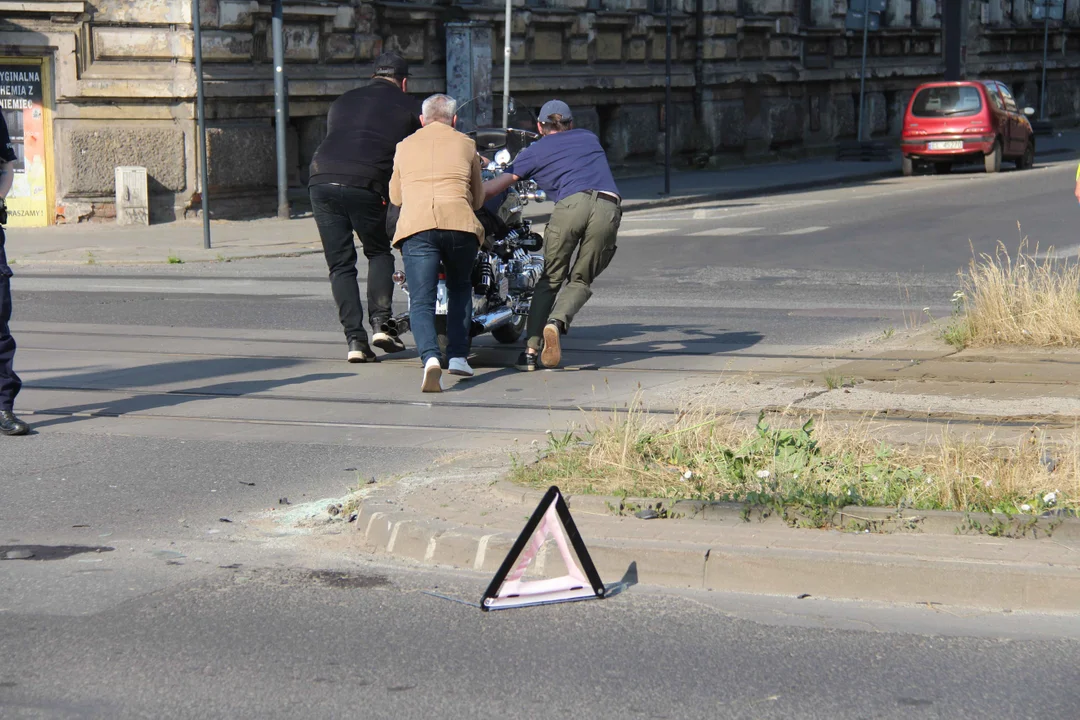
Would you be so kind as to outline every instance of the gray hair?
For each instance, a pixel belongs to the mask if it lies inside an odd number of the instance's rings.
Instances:
[[[446,124],[452,124],[454,118],[457,110],[457,101],[453,98],[444,94],[434,94],[426,99],[422,105],[422,115],[426,123],[435,122],[442,122]]]

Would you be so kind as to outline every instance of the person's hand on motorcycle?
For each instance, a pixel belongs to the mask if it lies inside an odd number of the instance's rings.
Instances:
[[[493,179],[484,182],[485,201],[501,193],[506,190],[513,184],[521,179],[517,176],[506,172]]]
[[[1078,181],[1075,188],[1074,193],[1079,203],[1080,201],[1080,181]],[[485,185],[485,191],[486,189],[486,183]]]

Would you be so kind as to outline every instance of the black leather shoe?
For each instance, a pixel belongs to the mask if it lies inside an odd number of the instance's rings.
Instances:
[[[349,341],[349,349],[347,357],[349,363],[365,363],[378,362],[375,354],[366,340],[353,339]]]
[[[30,426],[18,418],[10,411],[0,411],[0,434],[11,436],[19,436],[28,434],[30,430]]]

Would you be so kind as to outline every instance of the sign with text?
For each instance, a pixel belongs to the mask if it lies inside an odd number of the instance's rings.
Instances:
[[[49,224],[48,211],[46,158],[45,111],[43,97],[42,66],[38,64],[18,64],[0,58],[0,106],[16,155],[14,183],[6,201],[8,212],[8,225],[12,227],[44,226]]]

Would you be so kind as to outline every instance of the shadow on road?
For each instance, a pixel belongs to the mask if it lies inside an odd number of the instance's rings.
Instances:
[[[212,358],[163,363],[119,370],[106,370],[61,377],[35,383],[29,386],[41,389],[63,389],[123,391],[166,384],[196,382],[245,373],[292,368],[301,364],[303,360],[288,358]],[[64,416],[34,423],[35,429],[81,421],[87,413],[97,416],[120,416],[143,411],[173,407],[194,401],[226,397],[240,397],[305,383],[351,377],[350,373],[313,373],[293,377],[259,380],[234,380],[203,386],[144,393],[114,400],[41,410],[41,414],[56,414]]]

